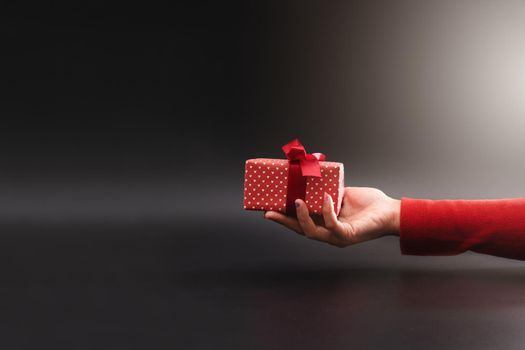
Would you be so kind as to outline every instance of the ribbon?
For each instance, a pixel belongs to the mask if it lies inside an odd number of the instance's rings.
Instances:
[[[288,172],[286,214],[292,216],[296,216],[295,199],[300,199],[305,200],[306,184],[306,176],[321,177],[321,174],[319,161],[324,161],[326,158],[324,154],[320,153],[316,153],[308,154],[303,146],[297,138],[282,146],[282,149],[289,161],[289,167]]]

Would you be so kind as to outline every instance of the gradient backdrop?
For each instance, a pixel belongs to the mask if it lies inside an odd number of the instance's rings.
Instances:
[[[282,157],[280,146],[297,136],[311,152],[321,152],[345,165],[347,186],[376,186],[393,197],[446,198],[493,198],[525,196],[525,1],[510,0],[412,1],[362,1],[177,1],[167,5],[141,4],[110,7],[104,2],[73,6],[4,8],[0,15],[2,39],[0,94],[0,346],[7,348],[183,348],[375,348],[380,347],[521,349],[525,340],[520,324],[525,320],[524,273],[521,262],[469,253],[454,257],[401,257],[398,242],[393,236],[342,250],[305,239],[262,219],[262,213],[242,211],[243,166],[246,158]]]

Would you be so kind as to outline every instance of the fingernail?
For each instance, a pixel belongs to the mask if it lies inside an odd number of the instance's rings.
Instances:
[[[295,207],[298,208],[300,207],[300,203],[297,199],[295,202]]]
[[[328,193],[324,192],[324,201],[327,202],[329,201],[329,197]]]

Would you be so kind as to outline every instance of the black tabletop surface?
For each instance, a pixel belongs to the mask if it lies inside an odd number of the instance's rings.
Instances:
[[[357,348],[472,349],[522,348],[525,313],[525,271],[521,262],[469,253],[453,257],[422,257],[400,256],[398,240],[390,237],[344,249],[335,248],[305,239],[271,223],[252,224],[215,221],[195,223],[191,221],[168,224],[102,225],[18,225],[4,230],[0,247],[1,274],[0,295],[0,344],[2,348],[155,349],[266,349],[295,348],[308,349]]]

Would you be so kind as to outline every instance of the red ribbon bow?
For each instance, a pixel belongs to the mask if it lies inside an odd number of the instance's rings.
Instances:
[[[319,161],[323,161],[327,158],[324,154],[320,153],[314,153],[310,154],[306,153],[305,149],[298,139],[294,139],[282,147],[282,149],[286,155],[289,161],[299,161],[302,177],[308,176],[321,177]]]

